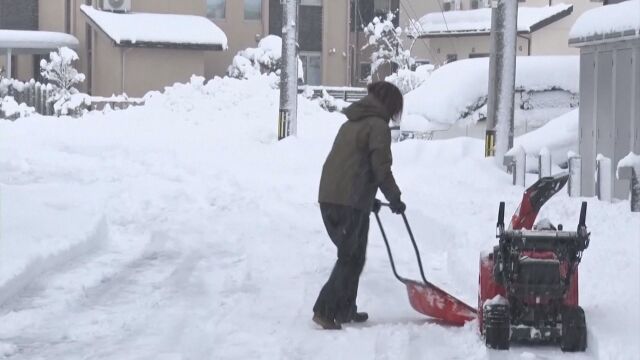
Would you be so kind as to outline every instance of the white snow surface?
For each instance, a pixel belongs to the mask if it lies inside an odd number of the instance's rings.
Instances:
[[[640,0],[629,0],[616,4],[597,7],[589,10],[582,14],[576,21],[569,33],[569,38],[584,38],[595,35],[603,35],[613,33],[629,31],[635,31],[635,35],[640,35]]]
[[[454,124],[463,118],[470,108],[482,101],[486,101],[488,94],[488,78],[489,58],[477,58],[475,59],[465,59],[447,64],[434,71],[421,86],[406,95],[404,115],[417,115],[422,117],[426,120],[446,124]],[[516,66],[516,90],[537,91],[555,89],[561,89],[577,94],[579,90],[579,56],[528,56],[526,57],[517,57]]]
[[[129,41],[133,43],[140,42],[182,44],[195,45],[221,45],[225,50],[227,47],[227,36],[221,29],[210,20],[202,16],[169,14],[143,13],[116,13],[100,10],[87,5],[80,5],[82,11],[93,21],[111,38],[118,44],[124,41]]]
[[[65,47],[76,48],[80,45],[78,39],[71,35],[65,33],[42,31],[12,30],[0,29],[0,47],[5,48],[10,48],[19,49],[23,48],[32,49],[56,49],[60,47]]]
[[[108,113],[92,112],[79,119],[35,116],[13,122],[0,120],[0,179],[2,202],[2,267],[31,253],[50,258],[65,244],[91,244],[80,251],[71,251],[35,276],[23,277],[22,289],[1,303],[0,351],[16,359],[470,359],[568,358],[556,347],[515,345],[506,353],[486,349],[474,321],[463,328],[444,327],[411,310],[404,286],[393,277],[379,230],[371,223],[368,257],[358,293],[358,307],[369,312],[370,321],[334,332],[318,330],[311,320],[313,302],[335,263],[336,250],[325,233],[316,198],[322,164],[345,117],[337,113],[328,113],[303,97],[299,98],[299,136],[276,142],[278,92],[271,87],[272,79],[259,77],[249,80],[215,79],[205,84],[201,77],[146,96],[146,105]],[[483,141],[462,138],[445,141],[405,141],[393,145],[394,171],[408,207],[407,215],[423,255],[426,273],[434,283],[476,306],[479,252],[493,249],[497,204],[504,199],[509,212],[515,210],[524,189],[510,186],[511,178],[483,156]],[[568,228],[577,224],[581,200],[589,202],[588,224],[592,239],[580,267],[580,298],[587,317],[589,347],[586,353],[570,355],[571,359],[633,359],[639,353],[640,309],[637,305],[640,298],[640,218],[630,212],[627,200],[609,204],[590,199],[569,198],[564,190],[549,201],[539,214]],[[398,270],[407,277],[418,278],[417,267],[401,218],[384,211],[381,216],[395,254]],[[18,230],[8,231],[10,224],[22,224]]]
[[[419,20],[418,35],[426,35],[442,33],[488,33],[491,29],[491,8],[484,8],[480,9],[429,13],[425,15]],[[528,7],[522,6],[518,8],[517,28],[519,32],[530,32],[532,27],[564,11],[572,9],[573,5],[569,4],[560,3],[551,6],[535,7]]]
[[[579,128],[579,109],[575,109],[561,116],[556,118],[539,128],[514,139],[514,148],[508,154],[512,153],[514,149],[521,146],[532,160],[545,151],[550,152],[553,163],[559,164],[567,161],[569,152],[578,152]]]

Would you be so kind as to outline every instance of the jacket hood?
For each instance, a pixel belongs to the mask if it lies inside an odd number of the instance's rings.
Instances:
[[[387,122],[389,122],[391,118],[391,115],[389,115],[384,107],[373,95],[369,94],[362,99],[354,103],[345,109],[344,108],[343,112],[347,117],[349,121],[358,121],[365,118],[372,117],[377,117],[381,118]]]

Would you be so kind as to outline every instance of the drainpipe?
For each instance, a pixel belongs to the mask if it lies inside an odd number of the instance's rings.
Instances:
[[[531,56],[531,37],[529,37],[522,35],[518,34],[518,37],[522,38],[526,40],[527,40],[527,55],[530,56]]]

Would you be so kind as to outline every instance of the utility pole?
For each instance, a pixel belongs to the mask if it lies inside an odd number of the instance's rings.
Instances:
[[[517,34],[517,16],[518,6],[516,0],[492,0],[492,21],[490,53],[488,110],[485,143],[485,157],[496,156],[496,161],[501,165],[505,153],[513,147],[514,125],[514,106]]]
[[[298,81],[297,43],[298,31],[298,0],[280,0],[282,7],[282,17],[283,21],[282,32],[282,64],[280,82],[280,105],[278,125],[278,139],[281,140],[291,135],[296,135],[297,131],[297,103]]]

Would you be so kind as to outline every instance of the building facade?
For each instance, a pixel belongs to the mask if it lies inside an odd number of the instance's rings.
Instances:
[[[557,7],[562,4],[573,5],[571,11],[563,13],[552,14],[530,31],[519,32],[517,43],[517,56],[538,55],[578,55],[578,50],[568,46],[569,32],[571,27],[579,16],[587,10],[604,5],[601,0],[517,0],[522,13],[530,8],[534,11],[543,7]],[[418,60],[438,65],[460,59],[489,56],[490,48],[490,33],[486,31],[464,32],[451,30],[437,33],[424,33],[415,43],[412,53]],[[417,27],[420,32],[420,24],[431,14],[436,18],[445,16],[453,18],[453,11],[460,18],[464,17],[464,12],[490,7],[490,0],[443,0],[441,9],[437,1],[426,1],[402,0],[400,8],[401,26],[406,27],[412,26],[411,21],[418,21]]]

